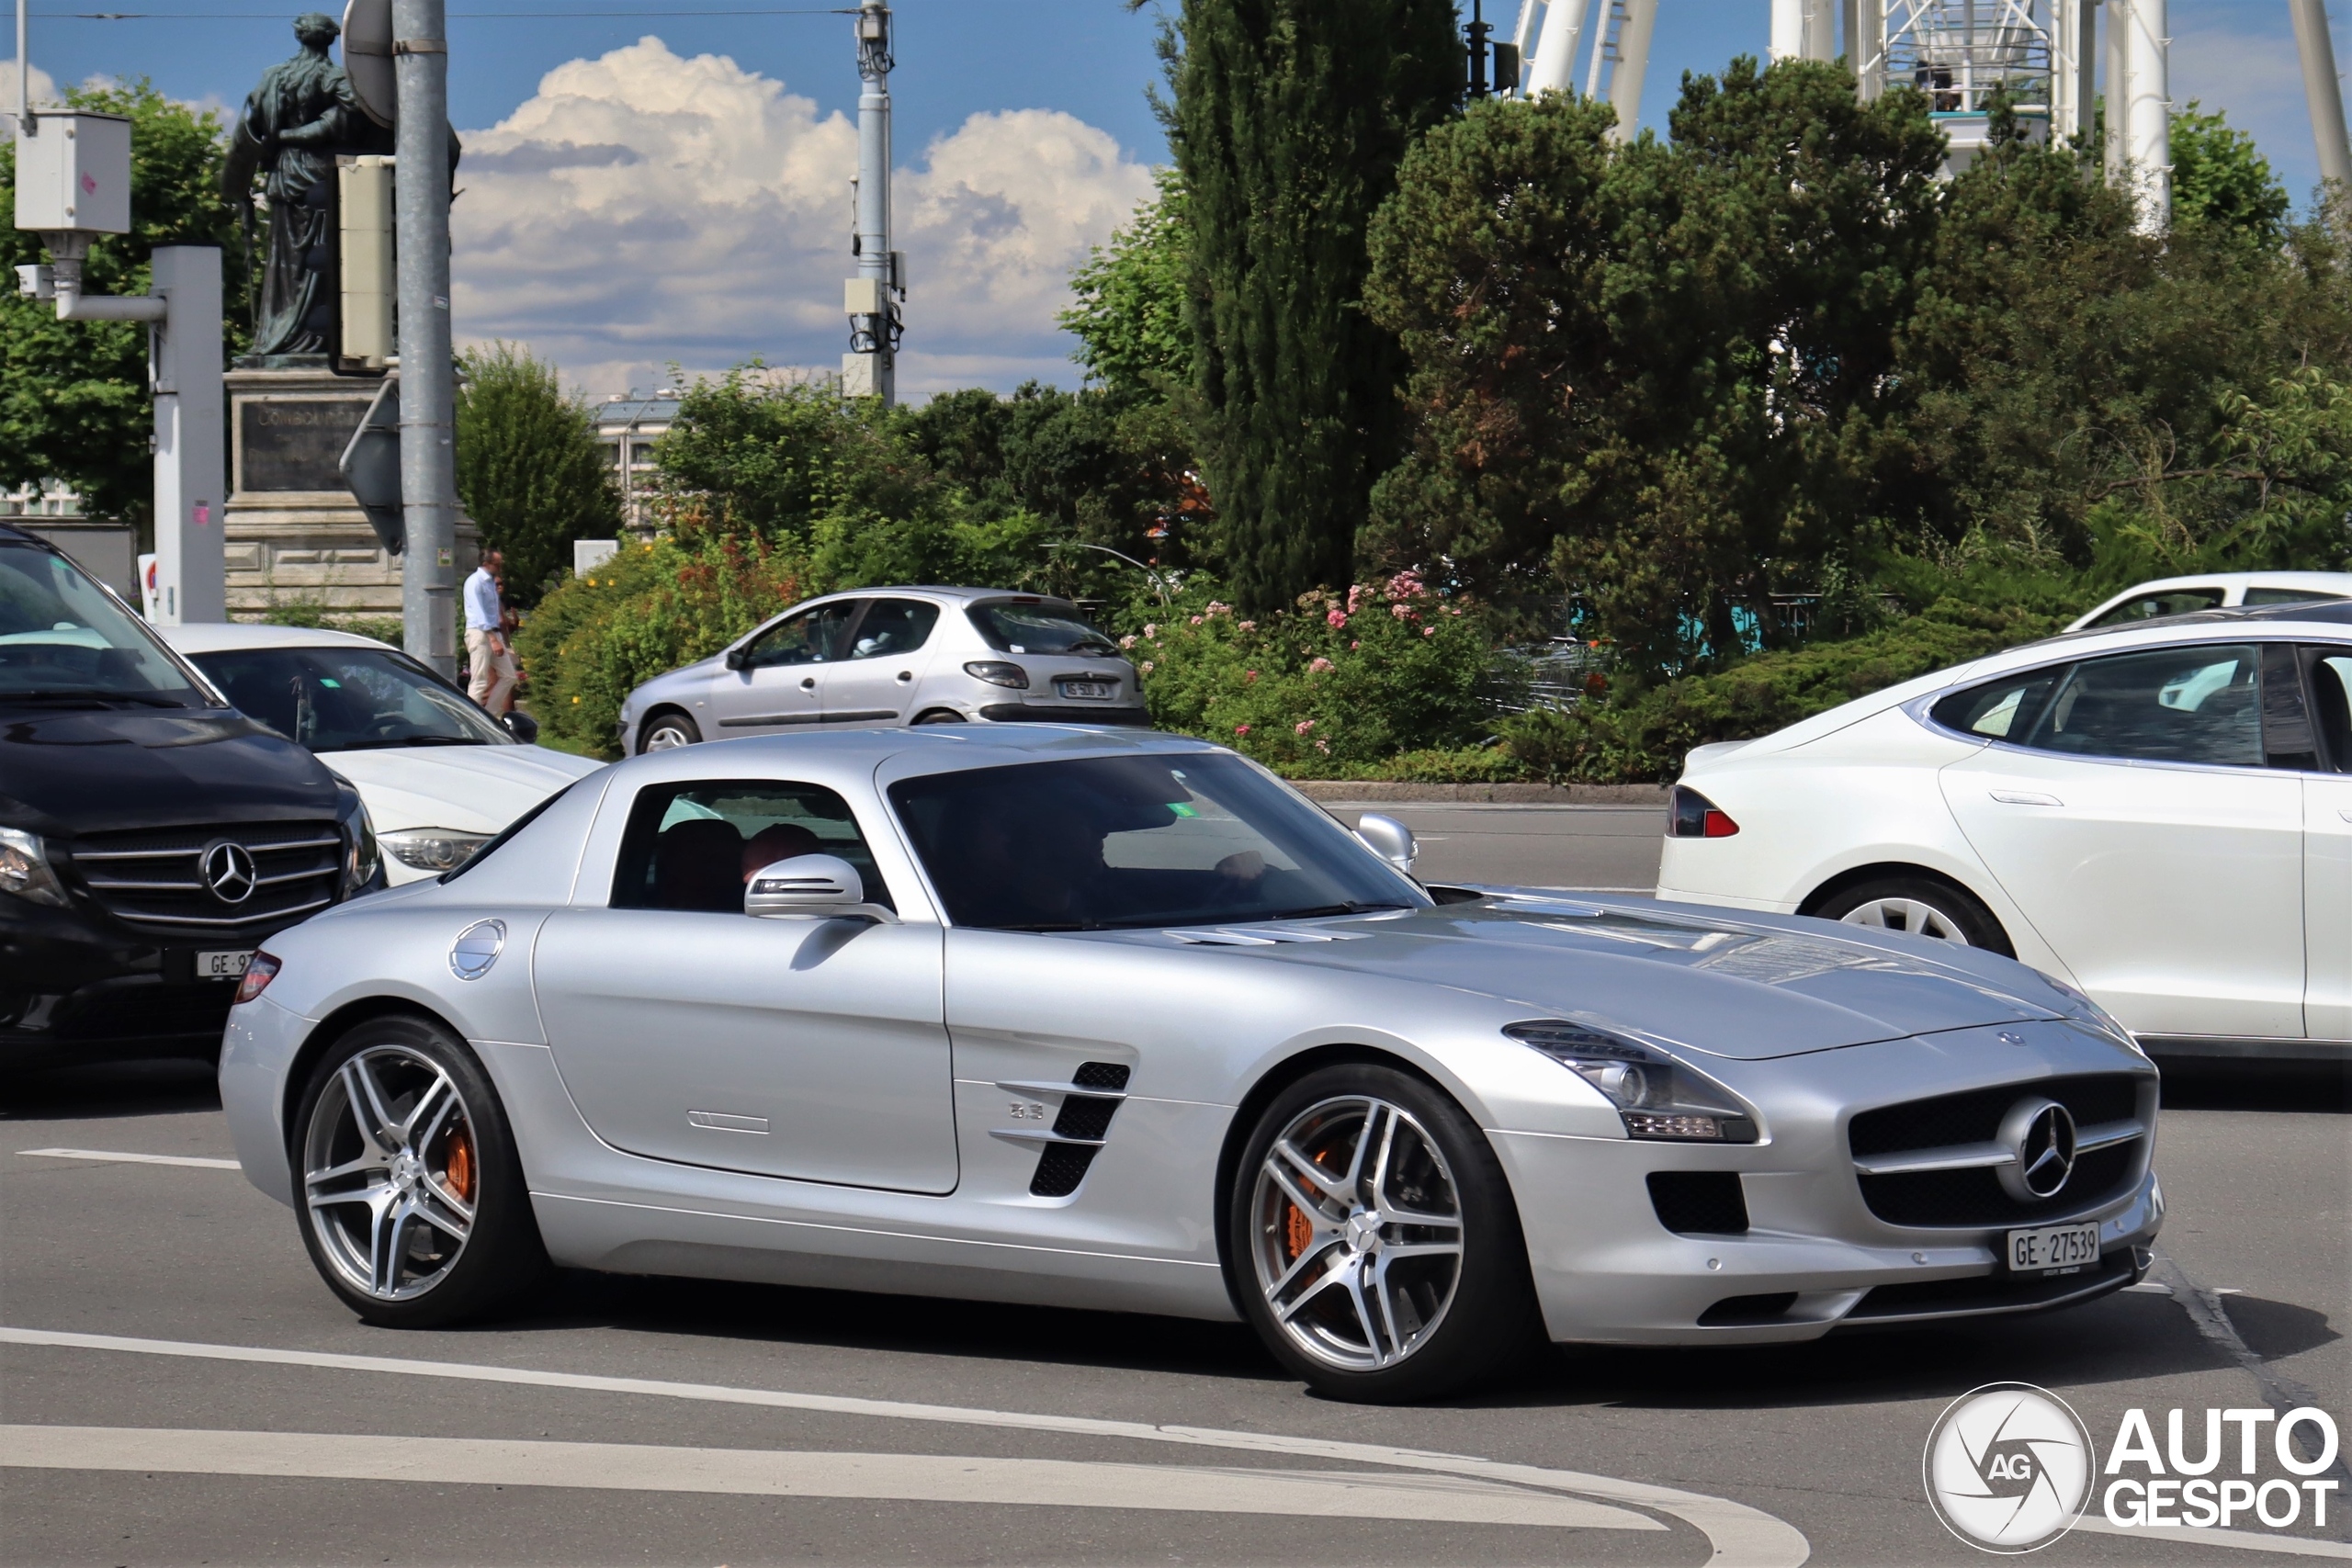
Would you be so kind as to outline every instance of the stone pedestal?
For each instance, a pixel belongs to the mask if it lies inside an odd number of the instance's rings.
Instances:
[[[342,481],[337,461],[379,388],[376,379],[334,376],[321,360],[318,367],[235,368],[227,372],[232,492],[227,508],[224,536],[229,610],[233,619],[254,619],[276,604],[300,600],[321,603],[336,617],[399,617],[401,613],[401,558],[387,552]],[[457,568],[460,577],[473,570],[480,551],[478,529],[462,516],[457,529]]]

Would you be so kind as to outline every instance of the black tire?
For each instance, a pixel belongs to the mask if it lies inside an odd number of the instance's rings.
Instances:
[[[1371,1064],[1342,1064],[1310,1073],[1274,1096],[1244,1144],[1227,1200],[1227,1270],[1234,1298],[1273,1356],[1319,1394],[1353,1403],[1396,1404],[1440,1397],[1485,1382],[1542,1352],[1544,1341],[1516,1207],[1503,1171],[1483,1133],[1451,1098],[1410,1073]],[[1392,1212],[1458,1216],[1451,1233],[1458,1247],[1448,1290],[1444,1256],[1381,1256],[1391,1246],[1444,1244],[1447,1225],[1387,1222],[1374,1229],[1358,1219],[1385,1204]],[[1312,1156],[1319,1171],[1350,1194],[1344,1202],[1303,1179],[1281,1188],[1266,1168],[1278,1139]],[[1374,1156],[1353,1157],[1385,1109],[1391,1120],[1371,1141],[1390,1149],[1391,1169],[1375,1183]],[[1283,1296],[1291,1325],[1279,1320],[1269,1293]],[[1295,1199],[1300,1192],[1321,1204],[1312,1217]]]
[[[916,726],[948,724],[959,724],[968,722],[961,713],[944,709],[930,709],[920,714],[910,722]]]
[[[702,740],[698,726],[689,715],[676,709],[662,709],[650,716],[640,728],[638,750],[639,754],[677,746],[696,744]],[[657,744],[656,736],[666,738]]]
[[[431,1328],[492,1314],[537,1285],[550,1270],[512,1134],[492,1086],[469,1048],[439,1024],[411,1015],[386,1015],[354,1025],[322,1055],[301,1094],[290,1140],[300,1226],[306,1248],[324,1281],[364,1322],[388,1327]],[[354,1097],[372,1089],[382,1110],[372,1150],[349,1110]],[[381,1219],[361,1201],[320,1203],[320,1197],[396,1187],[394,1205]]]
[[[1925,875],[1877,878],[1838,890],[1808,911],[1821,918],[1951,941],[2014,958],[2015,949],[1997,919],[1980,900],[1955,884]]]

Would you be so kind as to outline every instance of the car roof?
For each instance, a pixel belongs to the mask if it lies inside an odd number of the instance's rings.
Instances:
[[[2132,633],[2153,633],[2142,640],[2161,641],[2166,634],[2194,629],[2251,624],[2267,626],[2279,623],[2306,623],[2332,629],[2352,626],[2352,600],[2322,600],[2278,604],[2212,608],[2137,621],[2120,626],[2088,626],[2064,632],[2005,651],[2014,653],[2098,637],[2111,637]]]
[[[944,585],[902,584],[865,587],[814,597],[803,603],[816,603],[822,599],[859,598],[905,594],[924,594],[967,603],[1001,598],[1012,598],[1057,604],[1072,603],[1063,595],[1027,590]]]
[[[736,739],[647,753],[615,765],[632,784],[728,776],[754,776],[773,767],[784,778],[813,764],[865,773],[888,762],[898,775],[952,772],[1066,757],[1194,753],[1227,750],[1195,738],[1131,728],[1040,723],[889,728]]]
[[[173,626],[159,626],[154,628],[174,649],[187,655],[244,649],[319,647],[356,647],[385,651],[389,646],[375,638],[329,628],[299,627],[243,623],[194,623]]]
[[[2112,598],[2125,599],[2145,593],[2196,587],[2260,587],[2305,588],[2352,591],[2352,573],[2330,571],[2286,570],[2200,573],[2163,578],[2135,584]]]

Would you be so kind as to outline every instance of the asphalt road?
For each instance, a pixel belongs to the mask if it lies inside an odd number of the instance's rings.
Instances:
[[[1237,1325],[682,1280],[565,1275],[522,1316],[462,1332],[396,1333],[360,1326],[313,1276],[287,1212],[243,1182],[207,1077],[170,1065],[82,1070],[5,1090],[0,1121],[0,1560],[8,1563],[1194,1562],[1702,1562],[1973,1563],[1984,1560],[1938,1525],[1921,1495],[1920,1448],[1939,1410],[1975,1385],[2016,1379],[2061,1393],[2106,1451],[2127,1408],[2188,1410],[2194,1448],[2204,1408],[2318,1404],[2352,1427],[2352,1095],[2341,1079],[2230,1077],[2169,1084],[2158,1158],[2170,1208],[2158,1280],[2066,1314],[1761,1349],[1555,1351],[1478,1399],[1409,1409],[1354,1408],[1306,1396]],[[1430,874],[1527,881],[1640,886],[1657,814],[1409,807],[1391,812],[1429,831]],[[2343,1495],[2325,1529],[2239,1528],[2230,1539],[2078,1531],[2037,1555],[2043,1563],[2259,1563],[2352,1557]]]

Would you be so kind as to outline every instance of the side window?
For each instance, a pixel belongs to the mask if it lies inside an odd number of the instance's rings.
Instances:
[[[2329,760],[2337,772],[2352,773],[2352,651],[2326,647],[2306,649],[2309,682],[2314,706],[2313,717]]]
[[[2300,589],[2249,587],[2245,593],[2241,603],[2246,606],[2259,606],[2290,604],[2340,602],[2345,596],[2335,593]]]
[[[2066,670],[2062,667],[2020,672],[1948,696],[1932,709],[1935,720],[1951,729],[1993,739],[2019,739],[2030,728],[2049,694]]]
[[[2025,732],[2012,731],[2009,739],[2036,749],[2085,756],[2258,767],[2265,763],[2257,649],[2249,645],[2194,645],[2090,659],[2075,666]]]
[[[766,631],[749,647],[748,668],[825,663],[840,657],[840,641],[859,604],[854,600],[820,606],[788,618]]]
[[[939,618],[939,607],[923,602],[897,599],[881,599],[869,602],[864,619],[858,624],[850,659],[882,658],[918,650],[927,640]]]
[[[2120,626],[2159,617],[2192,613],[2220,607],[2225,596],[2222,589],[2216,587],[2177,589],[2136,596],[2110,609],[2091,624],[2099,627]]]
[[[610,902],[616,908],[741,913],[745,884],[754,873],[778,861],[815,852],[838,856],[856,869],[864,882],[866,901],[895,908],[848,805],[834,792],[818,785],[776,781],[710,781],[647,786],[637,795],[625,830]]]

